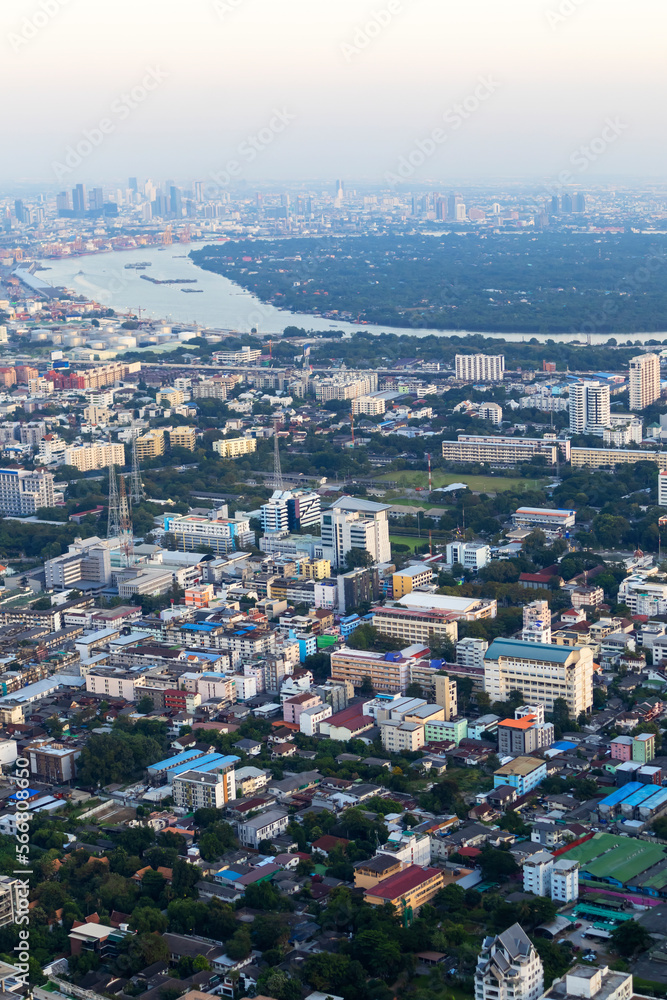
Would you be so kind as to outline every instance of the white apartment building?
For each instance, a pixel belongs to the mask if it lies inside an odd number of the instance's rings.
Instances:
[[[488,544],[457,541],[448,543],[446,547],[446,562],[452,565],[457,563],[472,571],[477,572],[491,561],[491,550]]]
[[[494,938],[490,937],[485,938],[475,972],[475,1000],[538,1000],[544,989],[544,975],[542,963],[534,946],[519,924],[515,924]]]
[[[414,752],[420,749],[425,744],[425,728],[423,723],[409,722],[391,719],[383,721],[380,727],[382,744],[389,753],[400,753],[405,751]]]
[[[610,971],[607,966],[596,967],[576,965],[563,978],[554,980],[550,987],[541,1000],[629,1000],[634,996],[642,996],[634,992],[632,973]]]
[[[551,627],[551,611],[547,600],[537,600],[523,606],[523,628],[538,623]]]
[[[485,656],[484,690],[490,695],[492,701],[506,701],[512,689],[522,691],[528,702],[544,704],[546,711],[551,711],[556,699],[565,699],[570,716],[575,719],[583,712],[591,712],[593,703],[593,647],[569,647],[504,638],[494,639]]]
[[[239,364],[252,363],[258,360],[261,355],[261,350],[252,348],[248,346],[243,346],[239,351],[215,351],[212,356],[214,363],[223,364]]]
[[[610,426],[610,387],[598,381],[584,381],[573,384],[570,388],[570,403],[569,407],[570,429],[573,434],[582,434],[587,433],[602,436],[605,427]]]
[[[545,851],[541,851],[532,855],[525,860],[523,866],[523,888],[525,892],[529,892],[539,896],[550,896],[551,880],[551,872],[553,867],[554,855]]]
[[[185,808],[189,812],[201,808],[224,808],[229,801],[236,798],[236,788],[233,767],[222,773],[210,772],[202,772],[195,769],[174,776],[172,784],[172,793],[176,807]]]
[[[667,471],[661,470],[658,476],[658,506],[667,508]]]
[[[627,414],[611,414],[610,419],[610,426],[603,430],[603,443],[611,447],[620,448],[633,444],[640,445],[643,439],[643,424],[640,418]]]
[[[213,451],[223,458],[236,458],[248,454],[255,453],[257,446],[257,439],[249,437],[242,437],[238,438],[222,439],[213,442],[212,447]]]
[[[281,809],[271,809],[247,821],[238,825],[238,837],[242,846],[247,847],[257,848],[262,841],[271,840],[285,832],[289,823],[289,815]]]
[[[571,902],[577,899],[579,894],[579,862],[574,860],[568,860],[565,855],[554,862],[551,877],[551,897],[553,901],[562,904]]]
[[[378,390],[378,377],[376,372],[370,371],[359,372],[347,371],[331,377],[314,377],[313,382],[315,396],[318,401],[323,402],[331,400],[351,400],[361,397],[369,396]]]
[[[484,664],[484,656],[488,648],[488,642],[482,639],[470,637],[467,637],[460,640],[456,643],[456,663],[461,666],[466,667],[483,668]]]
[[[505,369],[505,360],[503,355],[487,355],[483,354],[463,355],[456,354],[455,359],[456,380],[470,382],[502,382]]]
[[[353,548],[364,549],[370,553],[374,563],[391,562],[391,548],[389,538],[388,512],[391,505],[345,496],[334,502],[330,509],[321,513],[321,533],[323,558],[328,559],[334,569],[343,566],[346,554]]]
[[[553,901],[563,905],[577,900],[579,893],[579,862],[575,860],[569,860],[565,857],[556,860],[552,853],[545,851],[541,851],[527,858],[523,866],[523,887],[525,892],[529,892],[541,896],[550,896]]]
[[[145,675],[130,671],[118,670],[111,668],[95,668],[86,674],[86,691],[108,697],[121,698],[132,703],[139,698],[141,693],[137,694],[137,689],[145,686],[146,682]]]
[[[650,578],[638,574],[634,574],[622,580],[618,594],[618,602],[627,604],[633,614],[663,614],[656,608],[665,606],[661,603],[667,601],[667,584],[652,582]],[[637,608],[641,605],[644,610],[640,612]]]
[[[501,406],[493,402],[483,403],[478,410],[478,415],[480,419],[487,420],[496,426],[500,426],[502,424],[503,416],[503,410]]]
[[[630,359],[629,366],[629,409],[633,411],[639,411],[644,409],[660,399],[661,392],[660,385],[660,360],[657,354],[649,353]]]
[[[52,507],[54,503],[53,475],[43,470],[36,470],[32,472],[18,469],[0,469],[0,515],[16,515],[20,516],[33,515],[40,507]]]
[[[21,907],[20,900],[20,891],[22,884],[20,880],[6,875],[0,875],[0,927],[16,923],[17,916],[26,911]]]
[[[384,397],[380,396],[363,396],[352,399],[352,413],[354,416],[361,415],[374,416],[386,413],[386,401]]]
[[[57,462],[60,463],[64,462],[64,458],[65,452],[68,446],[64,439],[55,434],[50,434],[40,439],[38,447],[39,461],[49,465]]]
[[[378,848],[375,854],[390,856],[403,863],[424,867],[430,865],[430,854],[431,850],[430,839],[427,835],[408,832],[401,833],[397,832],[390,834],[387,843]]]
[[[321,723],[326,719],[331,717],[333,713],[332,706],[328,704],[322,704],[304,709],[300,714],[299,719],[299,724],[300,732],[309,736],[313,736],[319,733]]]
[[[119,443],[107,443],[103,444],[90,444],[65,448],[63,457],[65,464],[72,465],[80,471],[84,472],[108,467],[112,465],[124,466],[126,461],[124,444]]]
[[[235,519],[217,516],[217,512],[212,511],[208,517],[197,515],[166,515],[164,521],[165,531],[174,535],[179,551],[195,551],[204,547],[210,547],[217,554],[226,554],[254,543],[256,534],[250,530],[249,520],[242,518]]]

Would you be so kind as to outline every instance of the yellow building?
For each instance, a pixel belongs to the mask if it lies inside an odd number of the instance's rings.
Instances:
[[[162,456],[165,452],[165,433],[163,429],[152,429],[137,438],[137,454],[139,461]]]
[[[595,468],[625,464],[630,464],[640,461],[655,462],[660,470],[667,470],[667,451],[655,451],[651,449],[635,450],[625,450],[601,448],[579,447],[572,447],[571,452],[571,467],[590,467]]]
[[[431,567],[424,564],[417,564],[419,565],[408,566],[401,570],[394,573],[392,578],[394,599],[400,598],[418,588],[427,585],[431,583],[433,572]]]
[[[178,447],[184,448],[190,451],[194,451],[196,442],[196,428],[179,426],[174,428],[169,431],[170,441],[171,448]]]
[[[445,884],[443,870],[434,868],[422,868],[416,865],[410,865],[402,871],[382,880],[373,887],[368,888],[364,895],[364,900],[372,905],[384,906],[388,902],[401,914],[407,911],[414,914],[426,903],[430,901]]]
[[[106,444],[90,444],[79,446],[67,447],[64,452],[64,459],[66,464],[76,467],[79,471],[84,472],[108,467],[112,465],[125,466],[125,446],[120,443],[108,443]]]
[[[318,580],[327,579],[331,576],[331,565],[330,560],[324,559],[311,558],[301,564],[301,575],[309,579],[314,579]]]
[[[434,679],[434,693],[435,703],[443,708],[444,714],[444,721],[450,721],[457,717],[458,712],[457,697],[457,685],[455,680],[443,673],[438,673]]]
[[[156,403],[159,405],[163,405],[172,408],[181,405],[185,400],[185,395],[182,391],[174,389],[167,389],[156,393]]]
[[[456,617],[452,614],[438,610],[384,606],[373,609],[373,625],[382,633],[398,640],[407,646],[420,642],[426,646],[435,639],[449,638],[454,644],[458,639],[458,626]]]
[[[373,889],[380,882],[399,873],[404,866],[402,862],[390,855],[379,854],[368,859],[356,862],[354,866],[354,888]]]
[[[255,438],[244,438],[221,439],[213,442],[213,450],[223,458],[235,458],[247,454],[256,452],[257,442]]]

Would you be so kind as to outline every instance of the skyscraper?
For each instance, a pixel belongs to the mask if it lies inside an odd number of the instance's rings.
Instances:
[[[20,199],[16,199],[14,205],[14,213],[18,222],[21,224],[25,223],[27,221],[26,214],[26,209],[22,200]]]
[[[194,189],[195,197],[196,202],[200,203],[204,201],[204,186],[202,181],[196,181],[194,185]]]
[[[580,192],[576,194],[574,200],[573,211],[577,213],[584,213],[586,210],[586,199],[584,194]]]
[[[170,213],[177,218],[182,218],[182,198],[180,189],[173,184],[170,189],[169,209]]]
[[[76,215],[84,216],[87,206],[86,189],[84,184],[77,184],[75,188],[72,191],[72,196],[73,210]]]
[[[462,355],[456,354],[455,359],[456,380],[470,382],[502,382],[505,368],[505,360],[503,355],[488,355],[482,354]]]
[[[562,214],[571,214],[573,210],[573,201],[572,196],[568,193],[564,193],[561,198],[561,210]]]
[[[660,360],[656,354],[650,353],[632,358],[629,363],[629,408],[634,411],[643,410],[660,398]]]
[[[103,209],[104,203],[104,196],[102,188],[95,188],[90,192],[89,199],[89,206],[91,210],[99,211]]]
[[[587,433],[602,436],[605,427],[610,425],[610,387],[598,381],[582,381],[571,386],[569,411],[570,417],[570,430],[577,435]]]
[[[129,189],[135,193],[138,191],[138,185],[136,177],[130,177],[128,183]]]
[[[462,195],[458,193],[448,195],[447,202],[447,218],[455,220],[457,217],[457,206],[462,200]]]
[[[560,210],[560,204],[558,196],[556,195],[551,197],[550,208],[550,214],[554,215],[558,215]]]

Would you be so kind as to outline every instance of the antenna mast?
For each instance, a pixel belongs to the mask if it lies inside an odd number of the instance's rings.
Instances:
[[[122,550],[125,556],[126,562],[129,568],[134,547],[133,528],[130,514],[130,510],[126,487],[125,479],[121,475],[119,485],[119,502],[118,507],[119,511],[120,529],[119,536]]]
[[[109,486],[108,509],[108,522],[107,539],[119,538],[121,532],[120,517],[120,508],[118,488],[115,465],[109,465]]]
[[[141,477],[141,472],[137,450],[137,438],[133,436],[132,443],[132,470],[130,480],[130,485],[129,498],[132,503],[141,503],[145,498],[145,492]]]
[[[274,426],[274,480],[273,485],[275,490],[283,491],[284,488],[282,474],[279,447],[278,426],[278,422],[276,419]]]

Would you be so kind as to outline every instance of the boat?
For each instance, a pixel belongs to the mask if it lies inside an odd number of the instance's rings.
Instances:
[[[203,293],[203,289],[194,289],[182,288],[181,291],[188,294]]]

